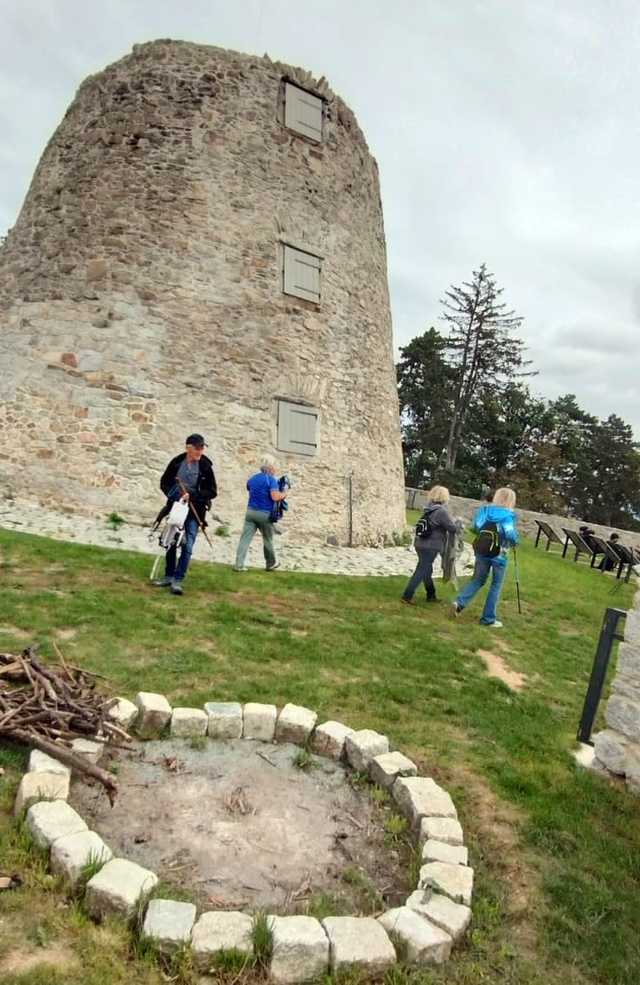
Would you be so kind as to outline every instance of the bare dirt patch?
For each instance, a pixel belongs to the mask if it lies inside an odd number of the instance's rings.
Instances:
[[[270,912],[305,912],[320,895],[337,899],[337,912],[372,912],[401,904],[408,893],[408,849],[385,844],[384,822],[392,806],[375,804],[367,789],[354,788],[344,767],[321,757],[311,757],[311,766],[303,770],[294,764],[301,750],[289,744],[274,745],[244,740],[217,742],[209,739],[202,749],[193,748],[187,739],[141,743],[131,752],[119,751],[116,769],[119,794],[113,810],[101,790],[74,781],[70,800],[92,828],[99,832],[115,853],[152,869],[160,878],[192,893],[196,900],[210,907],[264,909]]]
[[[68,968],[77,963],[77,958],[71,950],[60,945],[53,945],[42,948],[30,948],[28,952],[18,949],[10,950],[0,961],[0,972],[8,974],[21,975],[31,971],[44,965],[59,969]]]
[[[0,633],[5,634],[17,640],[28,640],[32,638],[33,634],[32,632],[28,632],[23,630],[18,627],[8,624],[0,624]]]
[[[506,662],[503,657],[490,651],[479,649],[476,654],[481,657],[485,665],[488,676],[502,680],[512,691],[520,691],[524,687],[528,680],[527,675],[513,670],[509,666]]]

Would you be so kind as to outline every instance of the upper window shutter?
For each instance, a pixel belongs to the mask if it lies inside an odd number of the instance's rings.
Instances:
[[[295,131],[319,142],[322,140],[323,100],[290,83],[285,83],[285,126]]]
[[[314,456],[318,451],[318,434],[319,412],[315,408],[303,405],[289,403],[285,401],[278,401],[278,446],[279,450]]]
[[[285,293],[318,303],[320,302],[320,269],[321,261],[318,257],[286,245],[284,245],[284,270],[283,289]]]

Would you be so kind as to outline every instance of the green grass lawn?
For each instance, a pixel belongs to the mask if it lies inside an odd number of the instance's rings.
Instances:
[[[524,543],[519,552],[524,614],[518,616],[512,570],[507,576],[499,615],[506,625],[500,633],[478,625],[479,601],[458,620],[448,618],[453,588],[441,587],[442,605],[407,607],[398,603],[405,579],[331,577],[280,572],[235,574],[229,567],[194,563],[181,600],[149,586],[149,558],[0,531],[0,651],[15,651],[36,640],[49,658],[56,640],[69,661],[106,675],[116,692],[132,698],[138,689],[165,692],[173,703],[197,706],[210,699],[304,704],[352,726],[377,728],[452,793],[460,814],[477,877],[472,932],[444,969],[407,973],[395,970],[388,985],[510,983],[517,985],[629,984],[640,979],[640,802],[619,785],[578,769],[570,756],[604,608],[629,606],[633,589],[624,585],[612,595],[613,580]],[[94,927],[25,846],[9,815],[23,757],[20,751],[1,744],[0,856],[3,871],[20,871],[25,881],[21,890],[0,894],[0,970],[5,952],[42,948],[61,952],[59,971],[0,972],[3,985],[80,985],[161,983],[161,973],[149,959],[131,952],[128,936],[117,923]],[[480,650],[489,651],[528,678],[518,694],[486,672]]]

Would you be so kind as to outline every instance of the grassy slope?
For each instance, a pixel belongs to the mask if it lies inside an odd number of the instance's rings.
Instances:
[[[165,691],[175,704],[198,705],[208,699],[291,701],[318,709],[320,716],[378,729],[453,792],[478,874],[473,933],[446,969],[412,976],[421,982],[490,983],[627,983],[640,977],[640,937],[637,905],[640,870],[639,802],[620,787],[576,769],[570,755],[603,610],[608,605],[628,606],[632,590],[610,594],[612,580],[524,544],[519,554],[525,613],[517,615],[512,574],[507,576],[500,613],[506,628],[498,635],[477,624],[478,604],[458,621],[450,621],[446,605],[409,609],[398,602],[404,579],[355,579],[295,574],[235,573],[222,566],[194,565],[187,584],[189,594],[178,600],[148,585],[149,558],[0,531],[0,649],[12,650],[37,637],[46,655],[58,639],[68,659],[109,676],[117,691],[131,697],[139,689]],[[28,868],[25,889],[0,896],[0,954],[16,940],[41,936],[71,947],[76,963],[56,977],[21,976],[16,983],[159,982],[153,966],[128,958],[126,937],[118,927],[93,928],[75,908],[61,909],[63,897],[41,866],[27,865],[20,839],[11,829],[8,814],[19,754],[0,746],[0,761],[7,768],[0,819],[0,855],[4,868]],[[515,695],[501,682],[486,676],[478,649],[492,650],[530,678],[525,690]],[[440,594],[453,597],[448,585]]]

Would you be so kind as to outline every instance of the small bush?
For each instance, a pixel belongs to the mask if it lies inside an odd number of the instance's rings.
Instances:
[[[118,531],[121,526],[126,523],[125,519],[118,514],[118,513],[114,511],[109,514],[106,519],[107,524],[113,531]]]

